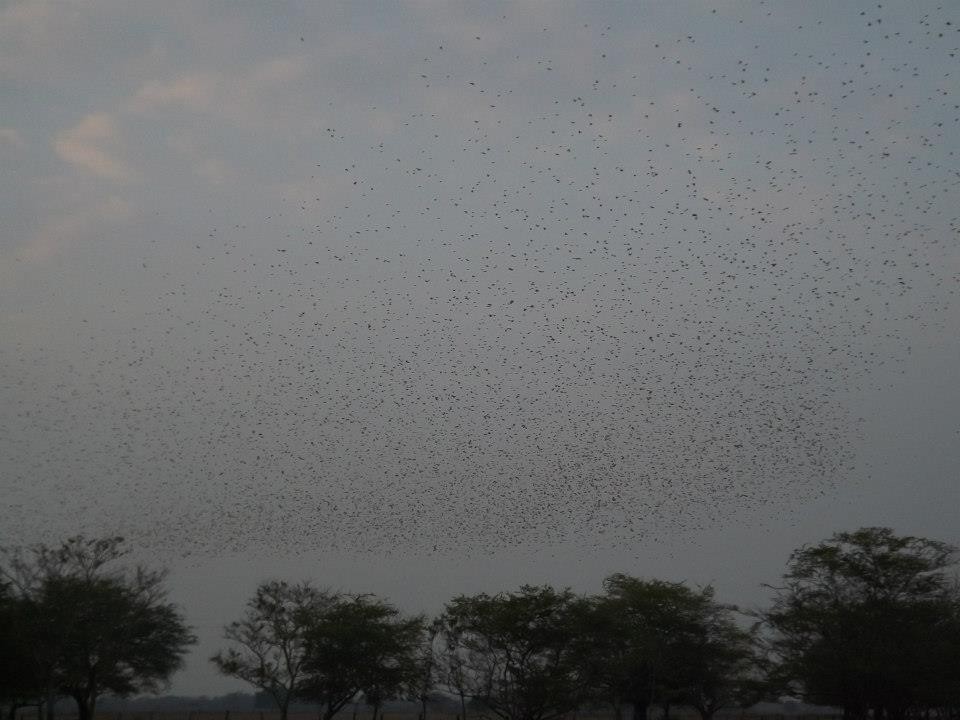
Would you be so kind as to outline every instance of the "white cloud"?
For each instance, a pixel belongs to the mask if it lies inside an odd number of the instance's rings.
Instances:
[[[156,107],[179,105],[195,111],[205,111],[215,107],[215,97],[221,93],[217,89],[224,84],[222,76],[212,73],[196,73],[185,75],[169,82],[150,82],[141,87],[130,104],[130,110],[144,112]]]
[[[138,113],[146,113],[163,107],[179,107],[195,112],[217,115],[239,125],[256,127],[283,116],[282,106],[272,94],[302,77],[308,69],[306,58],[297,56],[275,58],[258,63],[242,72],[231,74],[216,71],[187,73],[168,81],[144,83],[127,104],[126,109]]]
[[[21,32],[41,32],[55,17],[53,4],[47,0],[22,0],[9,5],[0,12],[0,19],[6,25],[15,25],[17,30]]]
[[[29,262],[41,262],[58,253],[67,243],[88,236],[98,228],[123,222],[134,216],[134,207],[126,200],[114,194],[91,203],[78,209],[51,217],[43,221],[26,245],[17,252],[18,259]]]
[[[205,151],[203,143],[191,132],[181,132],[168,139],[167,146],[181,157],[186,159],[192,172],[197,176],[215,185],[219,185],[237,179],[237,174],[227,163]]]
[[[0,126],[0,145],[7,144],[20,148],[26,147],[26,143],[19,132],[14,128],[10,127]]]
[[[132,179],[132,172],[116,154],[115,147],[118,143],[116,123],[112,115],[105,113],[94,113],[84,117],[79,124],[59,134],[54,141],[54,147],[58,156],[65,161],[97,176],[120,182]]]

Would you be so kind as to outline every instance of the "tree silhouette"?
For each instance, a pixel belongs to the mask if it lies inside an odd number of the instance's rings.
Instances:
[[[292,585],[283,581],[269,581],[261,584],[247,605],[247,612],[243,618],[226,626],[223,637],[234,645],[214,655],[211,660],[223,674],[244,680],[265,693],[279,709],[282,720],[286,720],[290,705],[297,694],[304,676],[303,666],[306,660],[306,630],[315,619],[337,601],[337,596],[313,588],[307,583]]]
[[[329,720],[361,691],[377,713],[383,701],[404,695],[420,671],[418,654],[423,644],[424,622],[423,617],[403,618],[398,610],[386,602],[368,594],[339,599],[320,613],[312,616],[305,635],[306,650],[305,673],[300,692],[302,696],[319,702],[323,707],[323,719]]]
[[[899,720],[913,713],[954,702],[960,697],[960,602],[947,570],[954,565],[953,547],[936,541],[909,536],[897,536],[888,528],[870,527],[850,533],[838,533],[829,540],[794,552],[772,608],[763,615],[772,633],[772,646],[781,659],[780,676],[798,683],[798,688],[809,701],[843,706],[845,718],[856,719],[871,717]]]
[[[455,691],[476,701],[504,720],[547,720],[560,717],[576,709],[585,698],[587,689],[582,661],[585,619],[589,611],[588,603],[568,590],[558,591],[549,587],[523,586],[518,592],[495,595],[460,596],[448,603],[441,622],[447,648],[443,656],[447,669],[443,675]]]
[[[180,666],[187,649],[195,640],[177,608],[166,601],[165,574],[139,566],[129,571],[116,565],[127,553],[122,537],[88,540],[77,535],[56,547],[38,546],[28,549],[16,548],[6,551],[3,572],[19,600],[26,619],[24,631],[29,634],[30,659],[45,687],[48,697],[48,710],[52,710],[52,695],[59,693],[75,699],[80,720],[91,720],[100,694],[107,693],[122,696],[159,690]]]

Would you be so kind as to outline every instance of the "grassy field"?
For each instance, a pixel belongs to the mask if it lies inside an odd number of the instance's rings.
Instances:
[[[279,713],[268,711],[261,712],[207,711],[180,712],[98,712],[95,720],[279,720]],[[839,715],[765,714],[734,710],[718,713],[714,720],[738,720],[742,718],[752,720],[841,720]],[[614,712],[590,711],[568,715],[564,720],[614,720]],[[420,720],[415,712],[387,712],[380,713],[377,720]],[[690,708],[671,709],[670,720],[699,720],[699,715]],[[370,712],[359,711],[355,713],[351,710],[339,713],[335,720],[374,720]],[[461,720],[459,715],[438,712],[428,713],[427,720]],[[288,714],[288,720],[318,720],[317,714],[300,712]],[[468,716],[468,720],[497,720],[495,716],[476,713]],[[17,720],[36,720],[36,714],[25,715]],[[68,715],[62,714],[56,720],[76,720]],[[624,714],[625,720],[629,720],[629,709]],[[662,715],[651,717],[662,719]]]

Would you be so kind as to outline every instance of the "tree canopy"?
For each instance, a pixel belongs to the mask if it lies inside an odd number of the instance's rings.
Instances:
[[[794,551],[770,609],[755,612],[762,623],[746,628],[735,607],[717,602],[713,588],[616,574],[605,579],[602,594],[584,596],[547,586],[523,585],[515,592],[455,596],[429,625],[423,616],[409,617],[374,595],[337,593],[277,580],[262,583],[249,601],[244,616],[224,627],[229,646],[210,658],[222,673],[247,681],[277,706],[284,720],[294,699],[320,703],[325,720],[362,696],[377,714],[386,700],[419,700],[423,718],[434,687],[460,697],[463,720],[469,705],[503,720],[555,720],[581,708],[609,703],[620,720],[623,706],[632,706],[634,720],[646,720],[650,706],[686,706],[709,720],[720,710],[791,692],[813,703],[842,706],[847,720],[923,720],[934,715],[955,717],[960,707],[960,593],[953,547],[929,539],[897,535],[888,528],[864,528]],[[46,703],[48,712],[57,696],[75,699],[81,720],[91,720],[101,694],[124,696],[159,690],[178,667],[194,638],[177,608],[166,600],[163,572],[121,564],[127,550],[121,538],[71,538],[60,545],[3,550],[0,572],[0,703],[11,718],[18,707]]]
[[[307,583],[290,584],[279,580],[262,583],[248,604],[245,617],[226,626],[224,636],[233,646],[210,658],[222,673],[244,680],[267,694],[285,717],[293,699],[314,700],[322,705],[324,718],[328,720],[361,693],[376,709],[387,699],[424,692],[424,643],[425,623],[423,617],[405,618],[389,603],[369,595],[348,595],[315,589]]]
[[[23,624],[18,634],[23,643],[13,651],[27,654],[21,661],[32,668],[30,683],[41,686],[49,705],[55,695],[66,695],[76,700],[80,720],[89,720],[95,711],[97,699],[103,692],[123,696],[159,690],[181,665],[185,652],[195,640],[177,607],[165,600],[164,573],[139,566],[129,570],[116,564],[127,554],[122,537],[89,540],[76,536],[55,547],[16,548],[6,551],[3,568],[14,606]]]
[[[504,720],[550,720],[574,710],[587,696],[588,689],[582,661],[584,622],[589,611],[587,602],[568,590],[556,590],[550,587],[522,586],[518,592],[494,595],[459,596],[448,603],[442,617],[442,628],[448,652],[444,656],[448,671],[442,675],[455,684],[452,689],[473,699]]]
[[[12,720],[18,708],[30,705],[39,705],[45,696],[46,684],[41,668],[35,660],[34,649],[31,644],[35,636],[31,629],[36,620],[26,601],[14,594],[9,583],[0,581],[0,706],[6,709],[7,716]]]
[[[954,549],[945,543],[909,536],[898,536],[889,528],[871,527],[848,533],[837,533],[830,540],[795,551],[771,609],[763,615],[772,633],[772,646],[781,659],[779,672],[784,681],[793,682],[804,697],[813,702],[843,706],[845,717],[897,720],[958,701],[960,693],[960,598],[948,570],[955,565]]]
[[[613,704],[619,716],[621,703],[632,704],[634,720],[645,720],[650,704],[690,704],[707,719],[718,710],[739,700],[752,671],[753,647],[749,634],[739,628],[732,618],[732,608],[716,603],[712,587],[694,590],[681,583],[642,579],[615,573],[604,582],[605,594],[596,598],[592,658],[592,678],[598,696]]]
[[[227,625],[224,631],[224,638],[232,643],[231,647],[214,655],[211,660],[223,674],[244,680],[268,695],[280,712],[281,720],[285,720],[291,703],[300,691],[304,676],[304,664],[307,659],[305,634],[307,629],[323,611],[328,609],[338,600],[335,596],[311,587],[308,583],[292,584],[282,581],[269,581],[261,584],[247,605],[247,611],[244,617]]]
[[[367,594],[342,597],[312,617],[305,632],[306,659],[303,667],[306,674],[300,692],[303,697],[319,702],[323,707],[323,720],[329,720],[362,691],[376,713],[384,700],[410,694],[410,689],[419,680],[421,651],[424,642],[425,622],[423,617],[404,618],[399,611],[387,602]]]

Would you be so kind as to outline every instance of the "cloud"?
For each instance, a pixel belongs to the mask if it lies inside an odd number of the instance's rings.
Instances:
[[[114,194],[77,209],[51,217],[41,223],[39,227],[27,243],[17,253],[18,259],[28,262],[41,262],[57,254],[66,244],[89,236],[105,226],[121,223],[131,218],[134,214],[134,207],[126,200]]]
[[[215,185],[223,184],[228,181],[234,181],[238,178],[236,172],[225,162],[221,158],[215,157],[205,150],[204,145],[192,132],[183,132],[169,138],[166,145],[180,156],[188,161],[192,172],[197,176]]]
[[[21,0],[21,2],[16,2],[0,10],[0,18],[5,26],[11,26],[21,33],[28,32],[33,34],[33,39],[47,28],[50,23],[55,20],[57,15],[53,3],[43,0]]]
[[[14,128],[10,127],[0,126],[0,145],[4,144],[8,144],[18,148],[22,148],[26,146],[26,143],[19,132]]]
[[[154,82],[145,84],[137,93],[130,106],[132,110],[144,112],[152,108],[173,105],[182,106],[195,111],[206,111],[215,107],[215,98],[218,94],[218,87],[223,84],[222,76],[212,73],[197,73],[185,75],[168,82]]]
[[[22,0],[7,4],[0,1],[0,15],[0,77],[12,78],[20,82],[55,85],[68,75],[82,71],[86,67],[81,59],[89,54],[103,52],[105,43],[93,41],[87,34],[94,23],[97,2],[55,2],[51,0]],[[75,41],[82,36],[88,41],[82,44]]]
[[[117,142],[117,129],[113,116],[107,113],[96,113],[85,116],[78,125],[61,133],[55,138],[54,147],[58,156],[65,161],[97,176],[124,183],[132,178],[132,173],[125,163],[113,152],[104,147],[115,146]]]
[[[217,71],[186,73],[174,79],[160,82],[149,82],[141,86],[126,106],[127,110],[137,113],[146,113],[166,107],[182,108],[194,112],[221,116],[239,125],[257,127],[272,119],[276,119],[284,103],[284,96],[276,94],[290,84],[304,76],[309,66],[304,57],[281,57],[263,61],[252,66],[243,72],[230,74]]]

